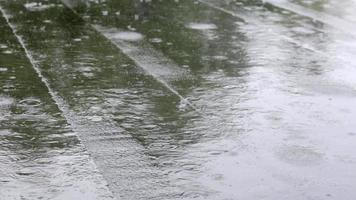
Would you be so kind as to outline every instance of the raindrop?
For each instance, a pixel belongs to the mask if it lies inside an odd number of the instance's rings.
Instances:
[[[153,43],[161,43],[162,41],[162,39],[160,38],[151,38],[149,41]]]
[[[115,39],[130,41],[138,41],[143,39],[143,35],[139,33],[131,31],[122,31],[124,32],[119,32],[113,35],[112,38]]]
[[[190,23],[186,26],[189,28],[197,30],[208,30],[217,29],[217,26],[215,24],[209,23]]]
[[[10,50],[7,50],[2,52],[5,54],[12,54],[14,52]]]
[[[8,69],[3,67],[0,67],[0,72],[4,72],[8,71]]]
[[[108,11],[102,11],[102,15],[105,16],[109,15],[108,14]]]
[[[8,48],[8,46],[3,44],[0,44],[0,49],[4,49]]]
[[[91,116],[87,117],[88,119],[94,122],[98,122],[103,120],[104,119],[100,116]]]
[[[74,39],[73,40],[73,41],[78,42],[82,41],[82,39],[80,38],[76,38]]]

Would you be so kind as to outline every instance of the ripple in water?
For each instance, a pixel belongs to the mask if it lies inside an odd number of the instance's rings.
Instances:
[[[8,71],[8,69],[3,67],[0,67],[0,72],[4,72]]]
[[[111,36],[113,37],[111,38],[116,39],[127,41],[138,41],[143,39],[143,35],[139,33],[130,31],[123,31],[121,32],[115,33],[115,34]]]
[[[198,30],[210,30],[217,29],[217,26],[215,24],[209,23],[189,23],[187,26],[188,28]]]
[[[320,163],[323,159],[323,154],[317,151],[310,147],[309,147],[293,145],[291,146],[284,146],[277,151],[277,156],[282,160],[288,163],[298,165],[312,165]]]
[[[32,3],[27,3],[24,5],[27,10],[30,11],[34,12],[35,11],[41,11],[45,10],[54,6],[53,4],[47,5],[40,3],[34,2],[30,2]]]
[[[0,96],[0,108],[7,107],[11,106],[13,103],[14,102],[12,98],[7,97],[3,96]]]

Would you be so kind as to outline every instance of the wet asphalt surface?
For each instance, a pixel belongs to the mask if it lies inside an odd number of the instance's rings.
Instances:
[[[0,200],[65,199],[127,199],[144,200],[148,199],[275,200],[320,200],[331,199],[354,200],[356,196],[356,62],[354,58],[356,51],[356,2],[352,0],[339,1],[264,0],[223,0],[219,1],[207,0],[39,0],[35,1],[15,0],[0,0]]]

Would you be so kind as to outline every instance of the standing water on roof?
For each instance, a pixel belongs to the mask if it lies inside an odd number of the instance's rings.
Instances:
[[[356,35],[355,16],[356,5],[354,1],[319,0],[187,0],[35,0],[0,0],[0,200],[45,199],[52,200],[77,199],[104,200],[108,199],[163,200],[183,199],[242,200],[301,200],[310,199],[356,200],[356,100]]]

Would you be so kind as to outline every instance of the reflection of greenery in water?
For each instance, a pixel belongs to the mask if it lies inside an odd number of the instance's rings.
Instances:
[[[191,1],[184,1],[177,3],[173,1],[154,1],[146,3],[135,1],[109,1],[99,4],[91,2],[77,7],[77,11],[86,19],[86,15],[91,23],[99,24],[110,27],[115,27],[123,29],[132,28],[143,34],[149,39],[159,38],[162,42],[151,42],[154,46],[177,63],[184,66],[188,66],[193,72],[206,73],[220,68],[226,70],[227,74],[235,75],[239,67],[245,67],[246,65],[243,60],[244,51],[235,43],[240,43],[244,40],[244,36],[237,31],[237,27],[234,25],[235,19],[221,12],[216,12],[204,6],[196,4]],[[199,23],[212,23],[218,26],[218,29],[214,31],[205,31],[212,39],[208,39],[205,34],[200,31],[189,29],[187,25],[194,22]],[[108,15],[102,15],[102,11],[108,11]],[[213,59],[226,57],[226,60]]]
[[[150,77],[142,73],[141,69],[136,66],[100,35],[96,33],[69,10],[64,8],[58,8],[38,13],[27,12],[13,20],[24,21],[24,19],[33,19],[22,25],[20,32],[28,42],[29,48],[35,52],[36,59],[41,60],[41,67],[51,83],[52,87],[60,93],[78,115],[107,115],[122,116],[129,116],[124,119],[117,117],[119,124],[125,124],[125,130],[145,144],[152,140],[152,134],[161,134],[162,132],[177,133],[177,127],[164,125],[172,121],[176,121],[178,117],[177,106],[179,99],[172,94],[167,94],[166,89]],[[151,124],[159,124],[154,130],[144,127]],[[26,33],[27,29],[32,29],[32,33],[36,35],[37,39]],[[52,23],[47,25],[42,21],[50,17]],[[135,117],[139,115],[147,116],[135,121]],[[122,104],[117,104],[112,102],[115,97]],[[46,26],[45,31],[38,28],[30,28]],[[150,113],[146,108],[156,112]],[[163,121],[158,118],[164,117]]]
[[[192,118],[189,114],[191,109],[182,111],[177,109],[180,103],[180,99],[171,93],[158,82],[146,74],[107,40],[92,29],[67,8],[58,6],[39,12],[28,12],[17,2],[9,2],[4,5],[6,9],[13,14],[11,22],[17,25],[18,34],[22,36],[43,74],[48,80],[51,86],[68,104],[74,115],[73,119],[77,120],[78,124],[84,122],[83,129],[87,132],[81,133],[83,137],[92,139],[87,143],[90,150],[95,149],[94,155],[102,168],[108,170],[103,172],[117,191],[124,191],[126,195],[137,197],[132,199],[144,199],[143,197],[159,195],[175,195],[173,190],[163,190],[169,183],[157,189],[157,185],[167,182],[164,175],[151,176],[156,173],[152,167],[158,165],[155,159],[172,154],[178,155],[177,148],[190,143],[196,143],[201,138],[199,134],[188,135],[179,130]],[[122,138],[127,134],[131,135],[135,141],[142,145],[136,151],[135,146],[125,148],[121,146]],[[129,187],[138,188],[136,193],[120,189],[125,186],[115,183],[121,177],[128,182]],[[146,187],[147,183],[155,182],[148,186],[151,190],[141,190],[142,187]],[[125,168],[133,163],[139,163],[129,170]],[[125,167],[113,171],[119,165]],[[147,166],[140,163],[148,162]],[[182,116],[183,112],[188,116]],[[148,177],[142,175],[148,173]]]
[[[244,36],[238,30],[237,26],[231,25],[237,20],[221,12],[217,13],[210,9],[190,2],[176,3],[172,1],[147,3],[128,1],[106,1],[108,2],[98,4],[91,2],[87,8],[86,4],[77,5],[76,9],[84,19],[91,23],[109,27],[115,27],[124,30],[131,29],[144,34],[147,41],[152,41],[153,38],[159,38],[161,42],[152,42],[151,44],[181,66],[187,65],[191,70],[196,75],[194,81],[184,79],[176,81],[173,83],[183,95],[188,94],[192,88],[201,84],[199,76],[205,75],[221,69],[229,76],[238,76],[241,68],[246,67],[243,48]],[[148,121],[152,124],[156,124],[158,126],[150,131],[138,129],[140,120],[118,119],[119,124],[125,124],[127,130],[133,135],[148,146],[150,142],[156,145],[158,139],[163,135],[168,134],[172,138],[171,145],[176,145],[184,141],[188,143],[194,143],[198,141],[201,133],[187,134],[180,129],[184,127],[187,119],[177,112],[177,106],[172,106],[172,101],[161,97],[154,97],[153,116],[149,117],[144,117],[144,121]],[[194,30],[188,27],[191,22],[216,24],[218,29],[210,31]],[[116,110],[128,110],[127,108],[121,107]],[[126,115],[128,114],[120,112],[116,115]],[[157,120],[157,117],[164,117],[163,120]],[[128,108],[133,109],[129,104],[125,104]],[[208,85],[202,87],[208,90]],[[155,119],[152,122],[149,118]],[[146,103],[149,105],[153,103]]]
[[[67,199],[77,196],[95,199],[110,199],[108,191],[102,178],[98,174],[93,164],[77,138],[76,134],[72,131],[60,110],[50,95],[48,90],[34,69],[16,38],[4,18],[0,15],[0,69],[0,115],[0,189],[1,199]],[[44,51],[48,50],[45,44],[52,39],[48,34],[46,39],[39,37],[25,44],[30,46],[36,43],[36,48],[43,48]],[[43,32],[43,26],[33,25],[25,28],[27,34]],[[8,9],[18,11],[23,10],[22,4],[10,4]],[[15,17],[10,19],[11,23],[18,23]],[[15,27],[21,29],[22,23]],[[41,59],[47,59],[43,53]],[[23,21],[31,21],[29,17]],[[36,57],[36,52],[30,52]],[[2,0],[1,7],[5,4]]]
[[[125,130],[139,141],[148,146],[160,139],[162,134],[167,134],[172,141],[172,145],[177,145],[183,141],[194,143],[199,140],[200,134],[188,135],[180,130],[190,118],[183,117],[177,108],[181,102],[178,98],[171,94],[149,76],[142,74],[141,69],[137,67],[106,40],[96,33],[79,18],[67,9],[58,7],[38,12],[26,12],[24,8],[14,3],[7,6],[17,12],[23,11],[25,13],[14,17],[13,22],[21,22],[20,33],[26,40],[30,49],[34,52],[35,58],[41,62],[41,68],[51,84],[79,115],[103,115],[112,114],[119,126],[123,126]],[[242,36],[235,30],[236,26],[229,26],[235,21],[220,12],[210,23],[214,23],[221,27],[214,35],[220,36],[207,41],[205,34],[185,27],[190,21],[209,22],[211,9],[207,11],[191,3],[180,5],[177,10],[170,8],[177,3],[157,3],[149,4],[126,1],[110,1],[100,7],[91,7],[87,12],[92,18],[92,22],[101,23],[108,26],[117,26],[125,29],[129,26],[145,34],[146,38],[159,38],[164,42],[152,44],[181,65],[189,65],[194,73],[203,74],[222,68],[228,75],[236,76],[240,67],[244,67],[243,52],[239,46],[232,46],[231,39],[239,41]],[[192,80],[184,79],[174,82],[183,94],[190,93],[188,89],[199,84],[199,79]],[[118,105],[110,105],[108,100],[112,94],[107,92],[113,89],[119,89],[129,91],[119,96],[123,103]],[[105,6],[114,10],[120,9],[120,15],[102,16],[102,11],[106,11]],[[140,119],[135,119],[135,115],[145,115]],[[133,20],[138,12],[138,20]],[[32,34],[28,34],[26,30],[31,30]],[[129,116],[123,120],[120,116]],[[52,23],[45,23],[49,18]],[[135,109],[135,101],[139,102]],[[132,113],[132,109],[138,111]],[[154,128],[149,126],[156,124]],[[192,11],[188,10],[193,7]]]
[[[49,94],[47,89],[35,72],[4,18],[0,16],[0,59],[0,104],[0,189],[1,199],[36,199],[47,198],[51,199],[65,195],[83,195],[96,196],[105,195],[104,191],[98,190],[101,180],[97,178],[91,164],[88,164],[88,157],[83,154],[83,150],[78,143],[78,139],[68,127],[67,123]],[[85,188],[79,184],[92,184],[94,179],[98,185]],[[105,200],[105,196],[100,196]]]
[[[35,151],[42,151],[46,148],[63,148],[68,146],[69,144],[76,143],[76,138],[71,138],[61,137],[60,134],[67,132],[66,123],[60,115],[59,111],[49,95],[47,90],[40,80],[28,61],[23,51],[12,34],[11,30],[7,27],[4,19],[0,18],[0,22],[3,27],[0,36],[0,44],[6,44],[13,53],[10,54],[0,53],[0,66],[6,67],[6,71],[0,73],[0,98],[9,98],[12,102],[8,110],[8,114],[5,119],[1,121],[0,128],[10,130],[11,134],[3,136],[3,147],[6,146],[13,151],[20,152],[31,149]]]
[[[323,11],[325,9],[325,5],[329,3],[329,0],[311,0],[313,1],[309,0],[293,0],[292,2],[305,6],[305,7],[314,9],[318,11]]]

